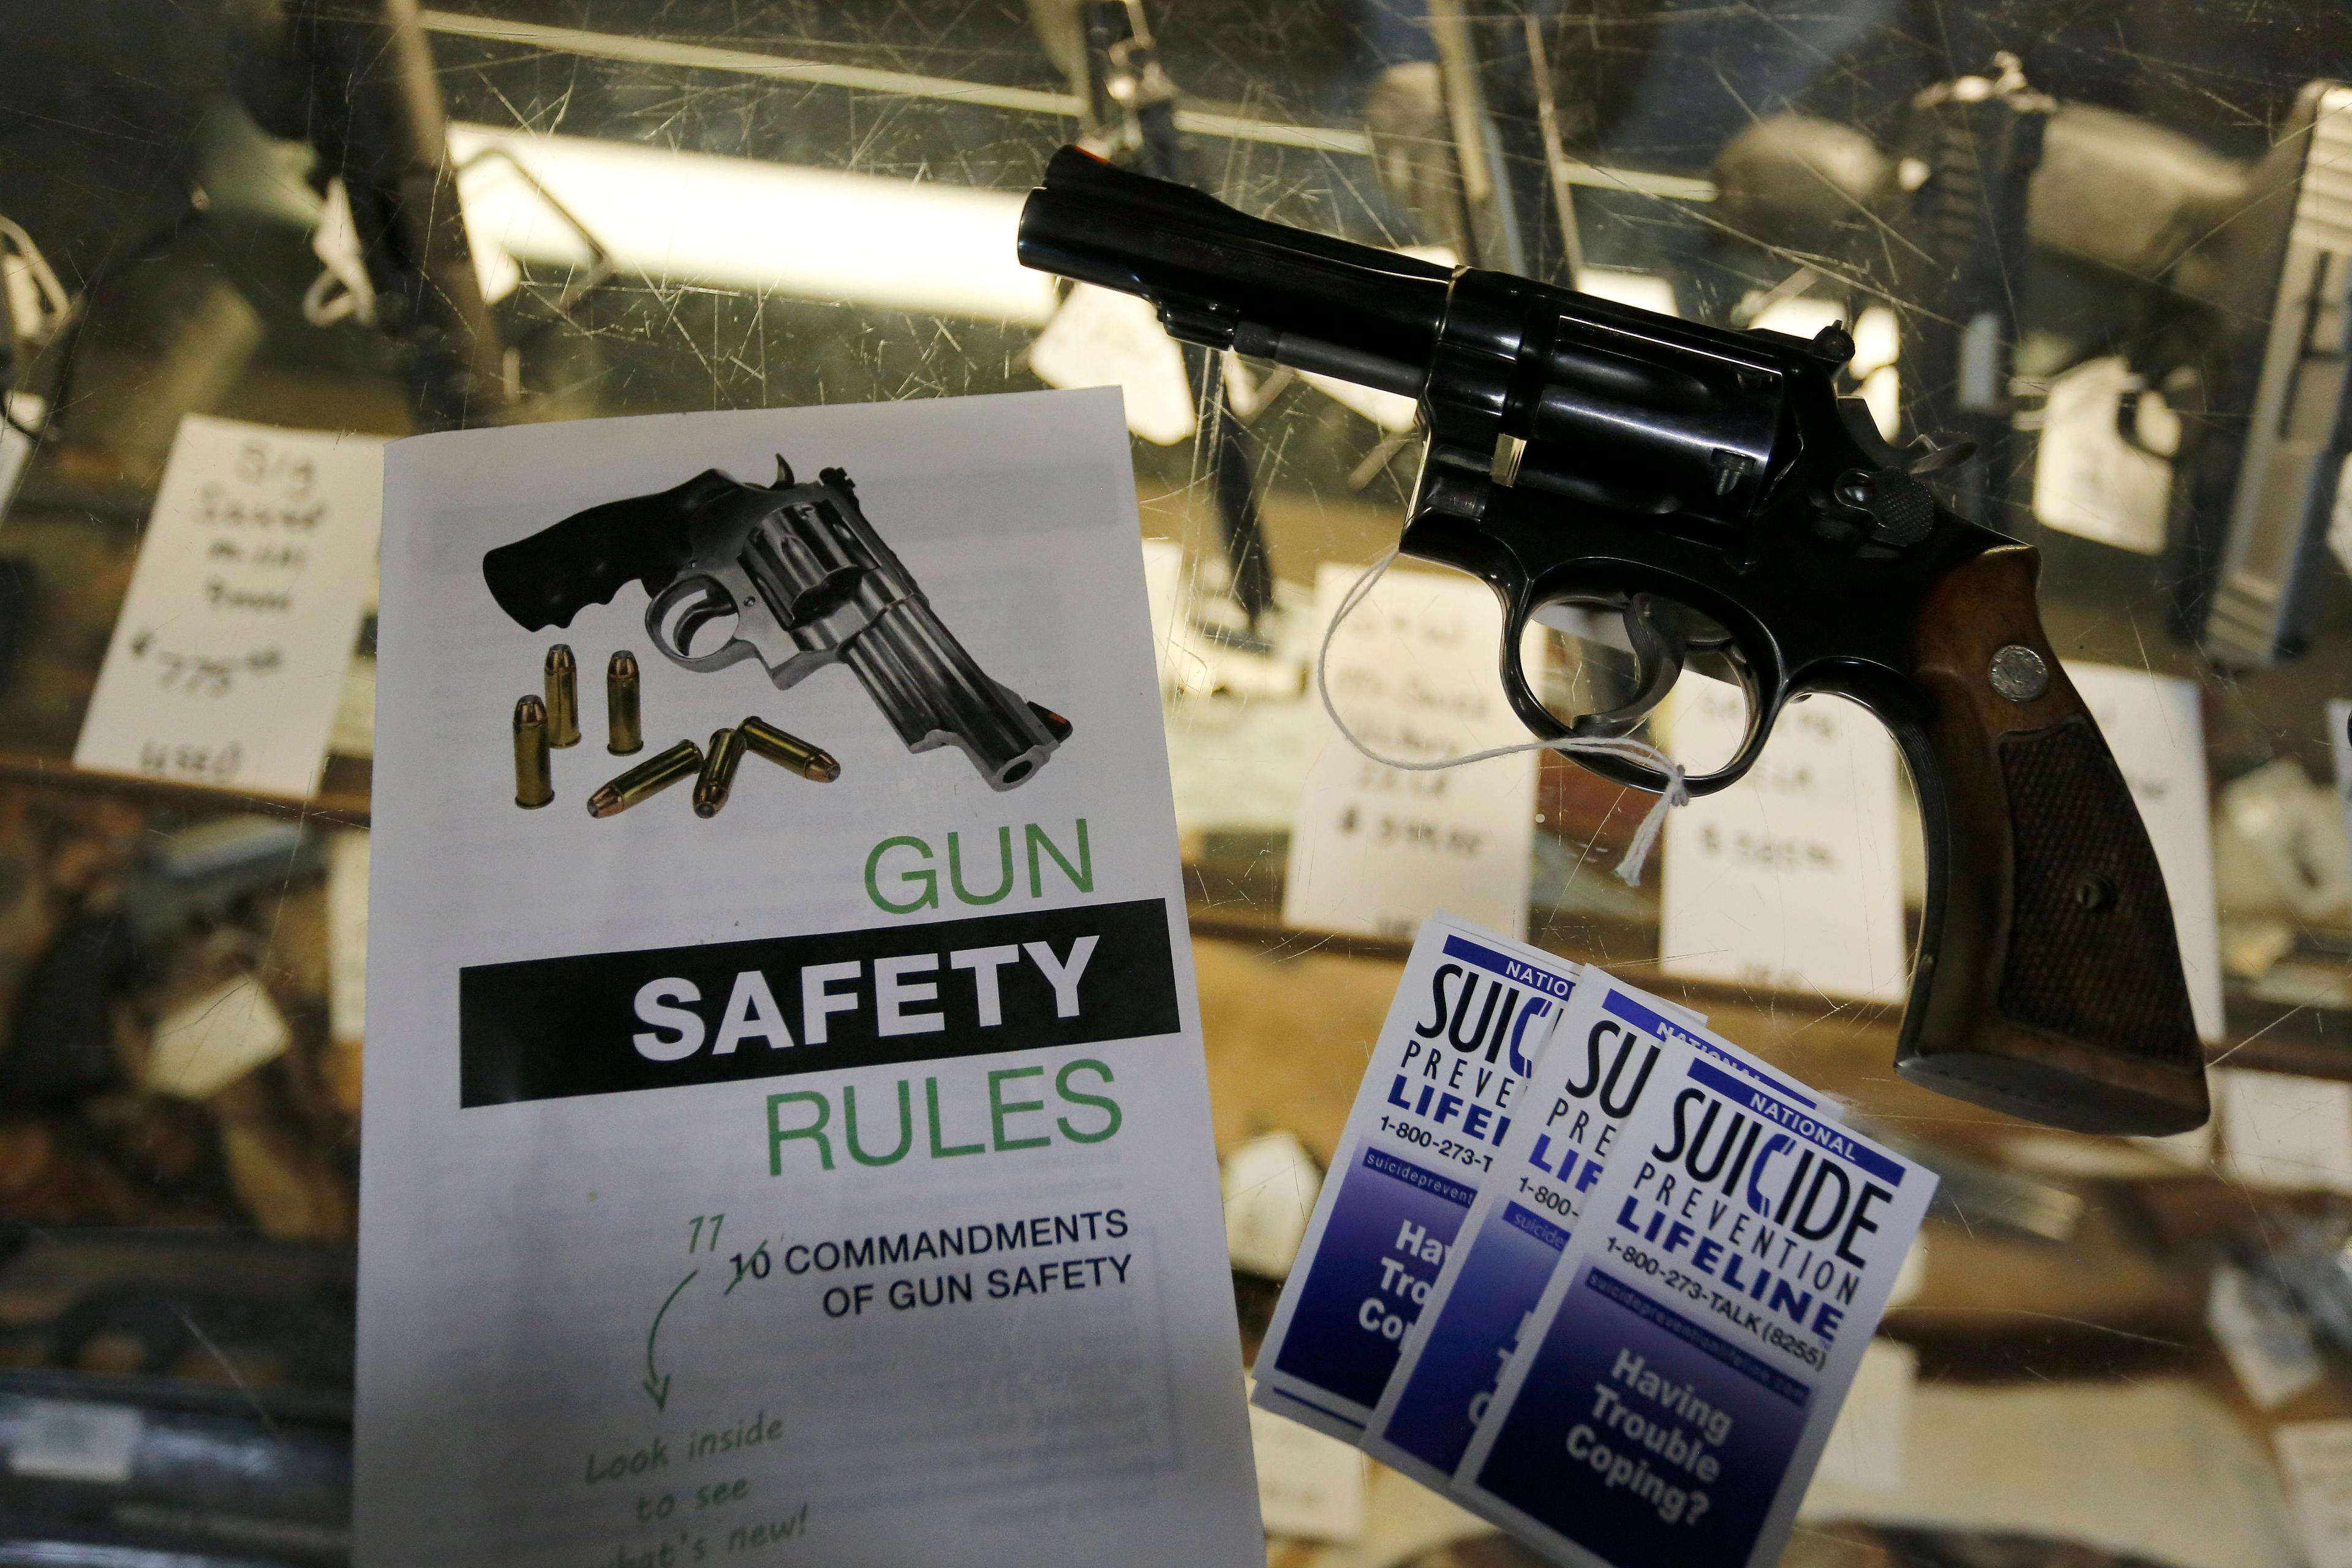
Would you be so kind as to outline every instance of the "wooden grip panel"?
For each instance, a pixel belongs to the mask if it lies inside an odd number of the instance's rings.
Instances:
[[[2168,1133],[2199,1126],[2209,1113],[2202,1063],[2161,872],[2125,779],[2042,633],[2034,602],[2038,554],[2025,546],[1996,549],[1956,567],[1928,595],[1916,637],[1915,679],[1926,703],[1922,721],[1895,726],[1918,785],[1928,857],[1928,894],[1919,961],[1897,1065],[1904,1076],[1946,1093],[2056,1125],[2094,1132]],[[1996,656],[2004,662],[2006,696],[1993,676]]]

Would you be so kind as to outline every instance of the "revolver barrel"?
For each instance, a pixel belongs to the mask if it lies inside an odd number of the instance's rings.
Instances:
[[[1430,447],[1418,508],[1475,516],[1486,478],[1506,471],[1517,485],[1640,514],[1679,512],[1732,527],[1743,522],[1794,454],[1782,430],[1789,384],[1821,360],[1838,364],[1852,352],[1842,331],[1814,345],[1778,334],[1727,331],[1493,271],[1442,268],[1427,262],[1246,216],[1198,192],[1117,169],[1075,147],[1057,153],[1024,206],[1018,239],[1023,264],[1151,300],[1173,336],[1417,398],[1429,428]]]
[[[909,595],[878,616],[870,628],[848,646],[844,657],[910,751],[919,752],[951,743],[962,749],[994,789],[1010,789],[1028,778],[1070,732],[1069,722],[989,678],[920,596]]]
[[[1067,147],[1052,160],[1044,184],[1026,200],[1019,229],[1018,254],[1023,265],[1154,300],[1172,335],[1418,398],[1447,310],[1450,273],[1433,263],[1249,217],[1195,190],[1126,173],[1079,149]]]
[[[844,663],[855,673],[910,752],[952,745],[961,750],[993,789],[1011,790],[1031,776],[1071,732],[1070,723],[992,679],[937,614],[911,574],[865,517],[847,473],[831,468],[811,484],[795,484],[786,469],[773,488],[745,487],[716,517],[687,573],[648,605],[646,626],[657,648],[688,668],[709,668],[738,656],[730,648],[704,659],[687,651],[694,619],[722,601],[738,615],[736,639],[761,658],[777,688],[787,689],[829,663]]]

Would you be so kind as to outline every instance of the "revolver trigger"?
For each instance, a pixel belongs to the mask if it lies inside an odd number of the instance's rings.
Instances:
[[[1655,595],[1635,594],[1630,596],[1618,613],[1636,665],[1636,689],[1630,700],[1616,709],[1580,716],[1570,727],[1570,734],[1579,738],[1617,738],[1630,733],[1664,699],[1683,672],[1689,644],[1679,606]]]
[[[691,668],[702,664],[712,656],[698,659],[692,651],[695,637],[706,625],[736,614],[738,607],[732,596],[718,579],[703,575],[680,578],[653,598],[646,606],[646,624],[648,636],[666,658]]]

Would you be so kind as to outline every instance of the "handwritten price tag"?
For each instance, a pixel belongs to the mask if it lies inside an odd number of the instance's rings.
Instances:
[[[1791,706],[1782,714],[1757,766],[1740,785],[1692,802],[1668,818],[1664,837],[1661,929],[1662,967],[1670,973],[1831,995],[1895,997],[1906,983],[1895,750],[1884,729],[1861,708],[1821,696]],[[1728,757],[1746,725],[1745,702],[1726,686],[1687,679],[1673,693],[1672,749],[1685,758]]]
[[[76,767],[299,797],[314,793],[369,585],[380,522],[382,442],[190,416],[180,426],[75,753]]]
[[[1339,932],[1408,937],[1439,909],[1516,937],[1525,932],[1537,764],[1528,752],[1440,772],[1407,772],[1369,762],[1349,746],[1318,710],[1314,739],[1290,845],[1284,910],[1285,923]],[[1524,742],[1528,737],[1507,704],[1496,668],[1503,617],[1490,590],[1468,577],[1393,570],[1345,623],[1331,647],[1328,675],[1334,702],[1364,743],[1383,756],[1434,760]],[[1327,563],[1318,575],[1315,625],[1326,626],[1360,569]],[[1540,679],[1539,643],[1526,658],[1530,679]]]

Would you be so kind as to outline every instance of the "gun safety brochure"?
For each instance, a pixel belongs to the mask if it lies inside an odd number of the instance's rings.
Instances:
[[[1117,394],[1101,391],[611,420],[425,436],[386,453],[362,1187],[356,1531],[360,1563],[623,1568],[772,1563],[1261,1563],[1261,1534],[1126,432]]]

